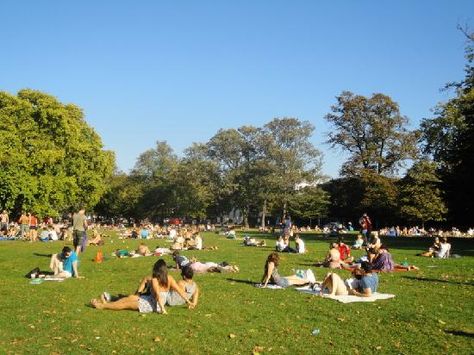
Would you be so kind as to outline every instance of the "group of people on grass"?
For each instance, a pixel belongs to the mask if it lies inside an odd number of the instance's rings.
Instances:
[[[177,270],[181,271],[182,280],[177,282],[168,272],[168,267],[163,259],[159,259],[154,265],[151,274],[143,278],[135,294],[113,299],[105,293],[91,301],[91,305],[98,309],[122,310],[126,309],[137,310],[144,313],[151,312],[166,313],[166,306],[186,305],[190,308],[196,307],[199,295],[199,289],[192,276],[197,273],[216,272],[239,272],[239,267],[227,263],[201,262],[194,258],[189,259],[180,253],[179,248],[171,254]],[[340,237],[337,242],[330,243],[330,248],[324,260],[316,265],[334,269],[344,269],[351,272],[352,278],[345,282],[337,273],[329,272],[320,284],[321,293],[326,292],[330,295],[353,295],[363,297],[370,296],[377,291],[379,280],[378,272],[406,271],[419,269],[412,265],[395,263],[387,247],[383,245],[376,232],[370,242],[366,240],[371,234],[369,226],[362,221],[363,233],[358,236],[353,247],[355,249],[365,247],[366,255],[355,261],[350,248]],[[267,256],[261,283],[262,288],[274,284],[280,287],[298,286],[316,283],[312,270],[287,276],[281,276],[278,271],[280,260],[279,252],[305,253],[305,244],[298,233],[294,235],[295,248],[290,247],[290,227],[286,226],[276,243],[276,251]],[[52,255],[50,264],[55,276],[64,278],[75,277],[79,278],[78,257],[87,242],[87,222],[83,209],[73,215],[73,249],[66,246],[60,253]],[[436,238],[432,247],[426,252],[419,255],[425,256],[448,257],[451,247],[446,238]],[[196,244],[196,237],[200,238],[199,231],[183,229],[184,233],[175,235],[176,239],[184,235],[184,240],[192,240]],[[158,255],[150,251],[146,244],[141,243],[135,253],[145,256]],[[252,246],[261,246],[266,245],[254,238],[246,237],[243,245]],[[90,243],[100,245],[100,235],[94,234]],[[202,240],[197,239],[197,250],[202,249]],[[173,244],[182,242],[173,239]]]

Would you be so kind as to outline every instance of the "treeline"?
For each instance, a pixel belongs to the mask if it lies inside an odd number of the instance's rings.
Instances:
[[[473,187],[474,101],[473,34],[465,33],[468,40],[464,81],[447,84],[447,89],[455,90],[455,98],[436,106],[433,117],[423,119],[418,129],[408,130],[408,119],[400,113],[399,105],[386,95],[378,93],[368,97],[345,91],[341,93],[325,118],[333,126],[326,143],[348,155],[341,169],[340,178],[329,180],[321,174],[322,158],[320,152],[310,141],[314,128],[311,123],[294,118],[276,118],[261,127],[245,126],[234,129],[219,130],[208,142],[193,144],[179,157],[165,141],[159,141],[154,148],[142,153],[130,173],[116,172],[113,153],[103,150],[101,139],[84,120],[82,111],[77,106],[62,104],[55,98],[37,91],[22,90],[15,96],[0,91],[0,206],[15,214],[24,209],[41,216],[57,216],[83,205],[103,216],[158,220],[172,216],[200,219],[220,217],[234,209],[241,211],[245,224],[288,214],[304,223],[323,217],[333,218],[342,221],[357,220],[363,212],[368,212],[379,225],[392,224],[439,222],[465,227],[472,224],[474,194]]]
[[[262,127],[244,126],[237,129],[219,130],[207,143],[195,144],[185,150],[183,157],[178,157],[166,142],[157,142],[156,147],[145,152],[139,156],[135,167],[129,175],[121,173],[115,175],[110,182],[111,187],[97,207],[99,213],[106,216],[120,216],[138,219],[148,218],[152,220],[158,220],[172,216],[197,218],[198,219],[220,217],[234,209],[238,209],[242,213],[244,225],[249,223],[249,217],[259,216],[262,221],[270,214],[296,214],[310,218],[324,215],[328,201],[328,196],[317,183],[322,181],[321,173],[321,154],[310,141],[314,128],[309,122],[303,122],[294,118],[276,118]]]

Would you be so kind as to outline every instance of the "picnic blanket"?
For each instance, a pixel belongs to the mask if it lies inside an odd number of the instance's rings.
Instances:
[[[391,294],[377,293],[377,292],[368,297],[360,297],[353,295],[349,295],[331,296],[327,294],[323,294],[322,297],[332,299],[342,303],[365,302],[374,302],[381,299],[390,299],[395,297],[395,295]],[[317,286],[313,288],[309,286],[302,287],[296,288],[296,290],[302,292],[315,295],[320,295],[320,288],[321,287]]]
[[[253,285],[258,288],[275,289],[284,289],[283,287],[273,284],[267,284],[267,286],[265,287],[263,287],[263,284],[260,283]]]

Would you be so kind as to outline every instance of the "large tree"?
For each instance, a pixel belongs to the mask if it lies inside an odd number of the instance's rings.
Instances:
[[[276,118],[263,126],[262,133],[261,144],[265,159],[272,164],[272,168],[266,180],[267,187],[272,191],[276,202],[280,204],[283,216],[287,213],[291,197],[294,193],[298,185],[303,183],[313,187],[322,182],[321,167],[321,152],[309,141],[315,128],[307,121],[301,121],[296,118],[286,118]]]
[[[422,124],[424,152],[431,155],[434,160],[439,164],[439,173],[443,182],[448,208],[449,220],[453,223],[470,226],[474,212],[474,186],[471,181],[474,174],[474,54],[474,32],[463,31],[467,38],[466,56],[467,62],[465,69],[466,76],[461,82],[448,84],[448,88],[455,88],[456,96],[447,102],[439,105],[435,111],[435,117],[423,120]]]
[[[106,181],[114,169],[114,155],[109,151],[104,150],[100,137],[86,122],[82,110],[74,105],[61,103],[55,97],[33,90],[22,90],[16,96],[0,91],[0,206],[18,213],[19,209],[26,209],[40,216],[49,215],[55,216],[82,205],[89,208],[94,206],[106,190]]]
[[[400,114],[399,107],[390,97],[379,93],[375,94],[368,98],[361,95],[357,95],[345,90],[337,99],[337,104],[331,107],[332,112],[324,117],[332,124],[333,129],[329,134],[328,142],[334,147],[339,146],[349,153],[349,159],[343,164],[342,171],[343,175],[354,176],[360,176],[363,170],[370,170],[379,175],[391,175],[401,166],[405,160],[416,156],[417,152],[416,146],[417,132],[412,132],[407,129],[408,119]]]
[[[401,215],[410,222],[414,222],[421,223],[424,227],[424,223],[428,221],[442,221],[447,210],[444,203],[440,186],[441,181],[437,175],[436,170],[436,163],[425,160],[421,160],[413,165],[407,172],[406,176],[399,182],[400,186],[400,196],[399,198]]]

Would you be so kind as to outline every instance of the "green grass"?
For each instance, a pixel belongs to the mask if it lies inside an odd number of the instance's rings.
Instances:
[[[99,311],[88,306],[89,300],[106,290],[113,294],[133,292],[142,276],[149,274],[156,258],[117,259],[109,256],[115,248],[136,248],[138,241],[120,241],[115,236],[107,239],[103,250],[108,259],[102,264],[92,263],[97,247],[90,247],[81,256],[80,271],[86,278],[30,285],[24,274],[36,266],[47,271],[49,258],[41,255],[59,251],[64,243],[0,242],[0,296],[2,308],[0,315],[0,353],[150,353],[214,353],[251,354],[255,349],[261,352],[306,354],[315,353],[399,353],[403,354],[442,353],[471,354],[474,348],[474,240],[453,240],[454,252],[464,256],[458,259],[441,260],[421,258],[414,255],[430,244],[430,239],[385,239],[398,263],[406,259],[420,267],[420,272],[382,274],[379,291],[397,294],[396,299],[366,303],[341,304],[334,301],[300,293],[292,289],[279,290],[257,289],[251,285],[261,280],[265,258],[273,248],[274,238],[266,235],[268,246],[263,248],[242,247],[239,241],[226,240],[214,234],[204,233],[205,244],[219,246],[217,251],[187,251],[185,255],[198,257],[202,261],[225,261],[238,264],[242,272],[235,274],[207,274],[194,277],[202,291],[199,305],[194,311],[182,307],[168,308],[169,315],[150,314],[144,315],[131,311]],[[310,266],[314,261],[322,259],[328,248],[328,240],[305,233],[303,237],[309,251],[306,255],[282,255],[280,275],[292,274],[294,269],[312,268],[320,281],[328,270]],[[166,246],[166,242],[154,240],[145,242],[151,247]],[[311,335],[312,329],[321,329],[318,336]],[[348,276],[348,272],[340,271],[341,275]],[[164,258],[171,265],[171,257]]]

